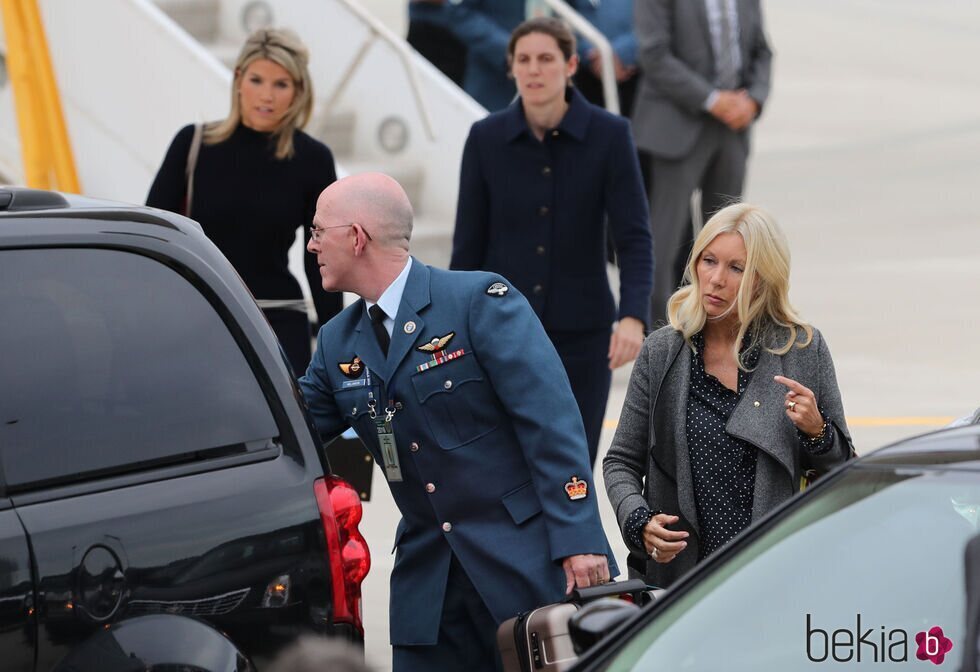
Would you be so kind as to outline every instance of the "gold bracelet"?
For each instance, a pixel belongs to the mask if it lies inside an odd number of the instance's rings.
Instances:
[[[828,424],[825,420],[819,432],[816,436],[808,437],[808,438],[815,443],[817,442],[821,442],[825,439]]]

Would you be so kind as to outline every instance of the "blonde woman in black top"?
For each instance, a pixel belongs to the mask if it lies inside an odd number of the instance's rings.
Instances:
[[[288,269],[288,252],[300,228],[307,238],[319,192],[337,179],[331,150],[301,130],[310,118],[313,98],[307,49],[293,32],[281,29],[262,29],[249,36],[235,64],[230,113],[224,120],[204,125],[202,145],[194,168],[192,199],[187,203],[187,164],[195,130],[190,124],[177,133],[149,192],[146,204],[175,212],[189,212],[232,263],[265,312],[297,375],[301,375],[309,364],[311,333],[300,284]],[[311,255],[303,255],[315,306],[317,327],[342,309],[342,295],[322,292],[318,266]]]

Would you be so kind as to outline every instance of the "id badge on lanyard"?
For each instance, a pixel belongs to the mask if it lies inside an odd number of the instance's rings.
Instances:
[[[376,416],[374,420],[378,435],[379,445],[383,459],[386,478],[390,482],[400,482],[403,480],[393,430],[390,422],[381,416]]]
[[[376,409],[376,402],[373,398],[373,394],[369,392],[369,414],[373,421],[377,432],[379,447],[383,460],[383,465],[386,477],[389,482],[402,482],[403,480],[394,433],[391,422],[396,410],[393,400],[389,401],[388,407],[379,415]],[[370,372],[368,371],[368,381],[370,381]]]

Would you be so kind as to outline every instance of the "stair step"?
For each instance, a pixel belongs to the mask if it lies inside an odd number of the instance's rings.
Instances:
[[[198,41],[206,44],[215,40],[219,32],[219,16],[220,4],[219,0],[155,0],[156,4],[160,9]]]

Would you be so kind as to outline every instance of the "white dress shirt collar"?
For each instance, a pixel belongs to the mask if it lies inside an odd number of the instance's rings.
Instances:
[[[384,291],[378,299],[377,303],[385,313],[386,317],[383,321],[385,328],[391,337],[394,325],[394,318],[397,314],[407,281],[412,263],[412,258],[409,257],[404,268],[389,286]],[[365,299],[365,307],[368,312],[375,303]]]

